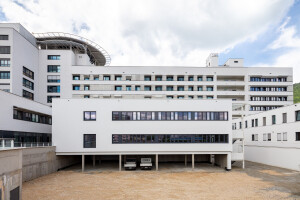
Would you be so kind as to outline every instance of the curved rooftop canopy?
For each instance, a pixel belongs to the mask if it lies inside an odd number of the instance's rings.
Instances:
[[[85,53],[89,56],[90,60],[91,63],[96,65],[97,66],[109,66],[111,61],[111,59],[108,53],[99,45],[88,39],[72,34],[60,32],[49,32],[45,33],[33,33],[33,34],[36,38],[37,42],[41,47],[43,49],[71,49],[76,52],[79,53]]]

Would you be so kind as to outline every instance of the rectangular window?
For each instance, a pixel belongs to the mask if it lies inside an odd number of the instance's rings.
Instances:
[[[198,76],[197,79],[199,81],[203,81],[203,80],[202,76]]]
[[[155,86],[155,91],[162,91],[162,86]]]
[[[0,35],[0,40],[9,40],[9,36],[7,35]]]
[[[48,72],[51,73],[59,73],[60,71],[60,65],[48,65]]]
[[[23,90],[23,97],[33,100],[34,100],[34,94],[25,90]]]
[[[276,124],[276,115],[272,115],[272,125]]]
[[[48,76],[47,77],[47,81],[50,83],[60,83],[60,76],[58,75],[50,75]],[[73,79],[74,81],[74,77],[73,75]]]
[[[122,86],[115,86],[115,91],[122,91]]]
[[[296,132],[295,134],[296,138],[296,141],[300,141],[300,132]]]
[[[207,87],[207,91],[213,91],[213,87]]]
[[[96,121],[96,111],[84,111],[84,121]]]
[[[110,80],[110,76],[104,76],[103,79],[105,81],[109,81]]]
[[[258,134],[252,134],[252,141],[258,141]]]
[[[60,55],[48,55],[48,60],[60,60]]]
[[[178,86],[177,90],[180,91],[184,91],[184,86]]]
[[[0,46],[0,54],[10,54],[10,46]]]
[[[24,78],[23,79],[23,86],[32,90],[34,90],[34,83]]]
[[[284,132],[283,135],[283,141],[287,141],[288,140],[287,137],[287,132]]]
[[[248,128],[248,121],[245,121],[245,128]]]
[[[287,123],[287,113],[283,113],[282,116],[282,123]]]
[[[162,81],[162,76],[155,76],[155,81]]]
[[[300,121],[300,111],[297,111],[295,112],[296,116],[296,121]]]
[[[188,79],[188,81],[194,81],[194,77],[193,76],[189,76]]]
[[[266,117],[263,117],[263,126],[266,126]]]
[[[203,91],[203,90],[202,86],[198,86],[198,91]]]
[[[50,93],[60,93],[60,86],[48,86],[47,88],[47,92]]]
[[[0,58],[0,67],[10,67],[10,59],[8,58]]]
[[[281,137],[281,133],[277,133],[277,141],[281,141],[282,140]]]
[[[122,76],[115,76],[115,81],[122,81]]]
[[[80,86],[78,85],[73,85],[73,90],[79,91],[80,90]]]
[[[258,119],[255,119],[255,127],[258,127]]]
[[[139,86],[135,86],[135,91],[140,91],[141,89],[141,87]]]
[[[144,76],[144,81],[151,81],[151,76]]]
[[[131,86],[126,86],[126,91],[131,91]]]
[[[23,66],[23,75],[24,75],[32,79],[33,81],[34,79],[34,72]]]
[[[267,137],[268,141],[271,141],[271,133],[268,133],[268,139]]]
[[[0,71],[0,79],[10,79],[10,72],[4,71]]]
[[[96,148],[96,134],[84,134],[83,137],[84,141],[83,148]]]
[[[47,96],[47,103],[52,103],[52,99],[55,98],[60,98],[60,96]]]
[[[213,81],[213,77],[207,77],[207,81]]]
[[[184,76],[178,76],[177,79],[177,81],[184,81]]]
[[[84,90],[86,91],[90,90],[90,86],[88,85],[84,85]]]
[[[144,91],[151,91],[151,86],[145,86],[144,89]]]
[[[213,96],[207,96],[207,99],[213,99]]]
[[[263,141],[267,141],[267,134],[265,132],[263,135]]]
[[[173,81],[173,76],[167,76],[167,81]]]

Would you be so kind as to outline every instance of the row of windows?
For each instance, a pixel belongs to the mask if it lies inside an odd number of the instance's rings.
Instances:
[[[34,79],[34,72],[23,66],[23,75],[24,75],[32,79],[33,81]]]
[[[184,86],[177,86],[177,90],[174,90],[174,86],[166,86],[166,91],[185,91],[185,88]],[[163,86],[155,86],[154,92],[155,91],[163,91]],[[115,86],[115,91],[123,91],[122,86],[118,85],[120,86]],[[151,91],[152,89],[152,87],[150,86],[144,86],[144,91]],[[206,89],[206,91],[214,91],[213,86],[207,86]],[[188,86],[187,90],[186,91],[194,91],[194,86]],[[135,91],[141,91],[141,86],[137,85],[135,87]],[[126,91],[132,91],[132,86],[126,86]],[[202,86],[198,86],[197,89],[197,91],[203,91],[203,87]]]
[[[10,67],[10,59],[8,58],[0,58],[0,66],[3,67]]]
[[[0,54],[10,54],[10,46],[0,46]]]
[[[53,82],[58,83],[60,83],[60,76],[58,75],[50,75],[48,76],[47,77],[47,81],[53,83]]]
[[[24,90],[23,90],[22,94],[23,92],[23,97],[24,97],[28,99],[34,100],[34,94],[28,91]]]
[[[13,119],[15,119],[27,121],[39,123],[46,124],[52,124],[52,120],[51,116],[42,114],[38,114],[33,112],[20,110],[16,108],[14,108],[13,113]]]
[[[47,86],[47,92],[50,93],[60,93],[60,86]]]
[[[228,134],[113,134],[112,137],[112,143],[115,144],[130,144],[149,143],[202,143],[228,143]]]
[[[0,40],[9,40],[9,35],[0,35]]]
[[[251,106],[250,109],[250,111],[266,111],[276,109],[282,107],[280,106]]]
[[[228,119],[228,112],[127,112],[113,111],[112,114],[112,120],[114,121],[121,120],[119,121],[146,120],[173,121],[173,120],[177,121],[181,120],[186,121],[227,121]]]
[[[52,99],[55,98],[60,98],[60,96],[47,96],[47,103],[52,103]]]
[[[60,71],[60,65],[48,65],[47,68],[48,72],[53,73],[59,73]]]
[[[251,96],[250,99],[252,101],[287,101],[287,97],[275,97],[259,96]]]
[[[48,60],[60,60],[60,55],[48,55]]]
[[[277,133],[277,141],[288,141],[288,136],[287,132],[282,132],[284,133]],[[272,134],[270,133],[264,133],[263,136],[262,140],[265,141],[272,141]],[[252,134],[252,141],[259,141],[259,137],[258,134]],[[296,132],[295,135],[295,141],[300,141],[300,132]]]
[[[250,91],[287,91],[287,87],[250,87]]]
[[[255,82],[286,82],[287,80],[287,78],[286,77],[270,78],[254,77],[252,77],[251,76],[250,81]]]
[[[167,95],[166,98],[169,99],[174,99],[174,96],[172,95]],[[186,97],[184,96],[179,95],[178,97],[177,95],[177,99],[183,99]],[[192,95],[188,95],[187,98],[190,99],[194,99],[194,96]],[[199,99],[203,99],[203,96],[196,96],[195,98]],[[206,99],[213,99],[213,96],[206,96]],[[145,99],[151,99],[151,96],[144,96]],[[84,98],[90,98],[90,95],[84,95]],[[73,89],[78,90],[81,88],[77,87],[79,88],[75,88]]]
[[[4,71],[0,71],[0,79],[10,79],[10,72]]]
[[[23,79],[23,86],[28,88],[32,90],[34,90],[34,83],[24,78]]]

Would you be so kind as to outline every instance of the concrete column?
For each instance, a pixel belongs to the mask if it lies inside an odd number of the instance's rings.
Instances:
[[[122,169],[122,155],[120,153],[119,158],[119,171],[123,170]]]
[[[93,155],[93,166],[94,168],[96,163],[95,156],[96,155]]]
[[[158,171],[158,154],[156,154],[156,160],[155,158],[156,165],[155,163],[156,167],[156,171]]]
[[[230,171],[231,169],[231,153],[230,153],[228,154],[227,155],[227,163],[226,170]]]
[[[4,150],[5,146],[5,142],[3,138],[2,143],[2,147]]]
[[[185,155],[185,168],[187,165],[187,155]]]
[[[82,155],[82,172],[84,172],[85,168],[85,155]]]
[[[11,148],[14,148],[14,140],[11,140]]]
[[[192,169],[194,169],[194,154],[192,154]]]

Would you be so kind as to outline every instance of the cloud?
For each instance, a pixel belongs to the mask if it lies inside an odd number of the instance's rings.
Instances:
[[[258,36],[270,27],[278,25],[293,4],[293,0],[262,0],[258,1],[232,0],[223,1],[217,0],[149,0],[145,1],[137,0],[112,0],[108,1],[102,0],[69,0],[64,1],[54,0],[26,0],[20,1],[1,0],[0,4],[8,22],[21,22],[30,32],[53,32],[58,31],[75,33],[92,40],[104,47],[112,57],[112,65],[137,65],[204,66],[206,58],[210,52],[221,52],[233,48],[237,44],[250,40],[256,40]]]

